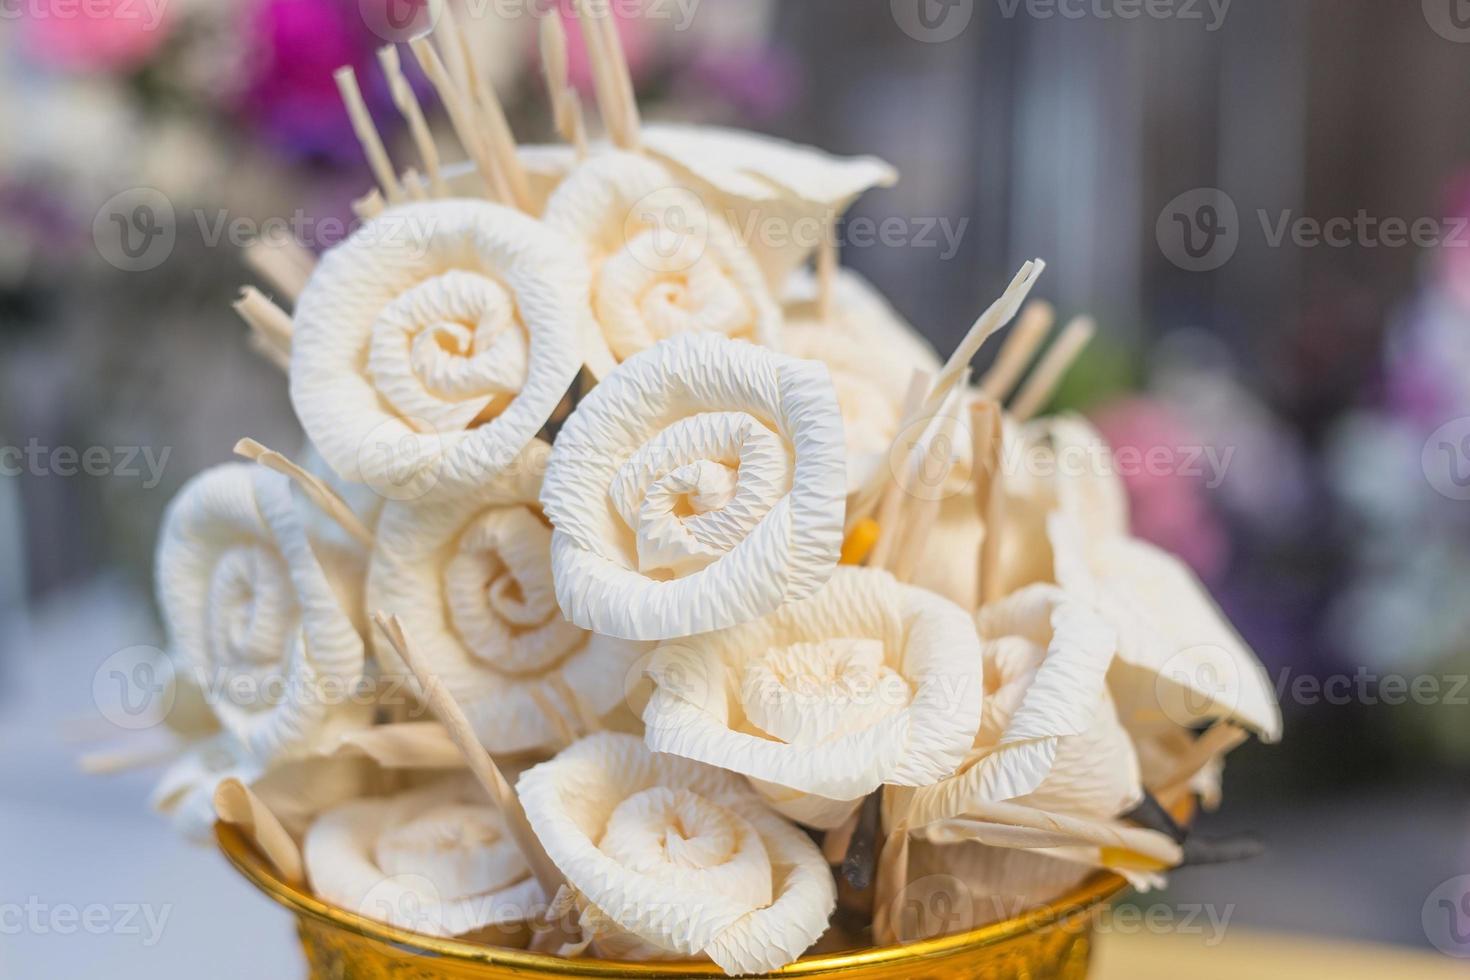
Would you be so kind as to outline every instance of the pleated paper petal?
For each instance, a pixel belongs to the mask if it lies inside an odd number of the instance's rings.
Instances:
[[[773,971],[795,960],[820,937],[835,906],[835,886],[824,859],[809,837],[770,812],[737,776],[683,759],[651,753],[637,737],[603,732],[580,741],[521,777],[517,789],[533,829],[553,861],[611,934],[593,940],[599,952],[612,948],[644,958],[710,958],[729,974]]]
[[[724,219],[658,164],[642,156],[612,150],[592,157],[565,180],[547,205],[545,223],[581,245],[592,270],[591,311],[601,337],[587,344],[586,363],[596,376],[603,377],[614,365],[659,341],[686,331],[708,331],[769,346],[777,344],[781,314],[756,264]]]
[[[951,775],[970,749],[980,722],[982,693],[980,645],[968,613],[942,598],[899,582],[884,571],[844,567],[813,597],[785,605],[756,622],[669,643],[654,652],[647,669],[657,686],[644,714],[650,748],[715,765],[759,780],[833,801],[854,801],[882,785],[925,786]]]
[[[1014,800],[1047,811],[1111,817],[1132,807],[1141,797],[1141,779],[1132,744],[1118,720],[1107,691],[1106,678],[1117,645],[1112,631],[1087,604],[1050,585],[1031,586],[981,610],[977,622],[983,645],[987,694],[980,728],[962,773],[914,791],[906,805],[894,808],[912,828],[963,816],[982,804]]]
[[[155,556],[157,592],[173,650],[188,664],[222,724],[250,754],[263,762],[307,753],[338,729],[368,725],[370,708],[352,696],[362,688],[364,644],[341,598],[350,586],[335,587],[306,532],[301,511],[286,477],[250,464],[227,464],[207,471],[191,480],[169,505]]]
[[[989,846],[970,841],[942,845],[920,840],[911,843],[908,882],[902,896],[910,900],[895,911],[902,939],[910,941],[954,934],[1022,915],[1055,900],[1081,884],[1096,871],[1085,865],[1046,856],[1043,852]]]
[[[1259,660],[1226,619],[1198,579],[1181,561],[1142,541],[1119,535],[1088,540],[1075,522],[1059,517],[1049,525],[1059,579],[1066,588],[1089,598],[1118,633],[1118,664],[1112,681],[1137,714],[1184,728],[1215,719],[1230,719],[1257,733],[1265,741],[1277,741],[1281,732],[1280,713],[1270,680]]]
[[[941,364],[936,354],[861,276],[843,268],[834,282],[831,314],[822,320],[815,300],[816,284],[810,274],[797,273],[788,286],[782,342],[784,352],[796,357],[823,362],[831,374],[843,420],[847,451],[849,492],[863,486],[886,461],[902,419],[904,398],[914,370],[937,372]]]
[[[538,440],[499,478],[449,497],[389,504],[382,517],[368,575],[367,607],[399,615],[430,666],[464,709],[482,743],[495,753],[513,753],[562,745],[564,730],[592,727],[623,700],[626,676],[647,645],[588,632],[564,619],[556,601],[551,564],[551,532],[535,503],[550,448]],[[381,635],[375,635],[375,652],[383,663],[402,670],[397,654]],[[406,678],[409,690],[420,691],[416,679]]]
[[[578,406],[561,430],[550,458],[540,499],[555,530],[552,546],[557,599],[572,623],[608,635],[647,640],[690,635],[753,620],[784,602],[810,595],[834,570],[841,546],[845,488],[841,420],[830,380],[824,367],[706,333],[687,333],[637,354],[605,379]]]
[[[711,209],[720,211],[741,234],[774,291],[781,288],[789,274],[810,256],[821,237],[855,198],[868,189],[894,185],[898,174],[890,165],[874,157],[839,158],[816,148],[753,133],[717,127],[666,124],[645,126],[641,135],[645,151],[674,171],[674,175],[698,191]]]
[[[373,919],[427,935],[458,936],[492,927],[504,930],[529,919],[545,907],[545,897],[499,815],[478,787],[466,778],[455,778],[395,796],[352,800],[322,814],[308,830],[302,852],[312,889],[324,900]]]
[[[547,420],[581,366],[577,340],[587,332],[588,272],[573,246],[526,214],[482,201],[448,200],[407,204],[389,209],[324,256],[296,305],[290,376],[291,400],[308,435],[337,474],[398,500],[420,496],[441,484],[463,487],[489,479],[512,462]]]

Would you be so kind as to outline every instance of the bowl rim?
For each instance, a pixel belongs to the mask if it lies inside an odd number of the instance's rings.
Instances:
[[[409,953],[506,968],[520,974],[569,977],[725,977],[724,972],[712,962],[633,962],[580,958],[572,959],[421,934],[391,926],[328,903],[282,880],[236,827],[220,822],[215,825],[215,838],[225,857],[244,877],[273,900],[300,916],[337,930],[353,932]],[[1069,919],[1089,916],[1127,887],[1127,882],[1115,874],[1100,872],[1057,899],[1006,920],[938,938],[888,946],[806,956],[775,972],[774,976],[819,976],[853,969],[942,956],[969,949],[994,946]]]

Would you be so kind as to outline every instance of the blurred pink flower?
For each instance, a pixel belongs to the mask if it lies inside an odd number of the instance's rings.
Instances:
[[[24,34],[23,48],[28,56],[43,64],[68,71],[91,72],[128,71],[148,61],[165,41],[172,25],[166,6],[140,3],[135,0],[89,0],[84,4],[43,1],[28,5],[22,23]]]
[[[618,13],[618,5],[613,5],[618,35],[634,81],[639,80],[653,60],[655,41],[653,31],[646,19],[625,16]],[[583,94],[590,94],[593,90],[592,69],[583,40],[580,19],[575,12],[575,0],[555,0],[567,34],[568,77],[572,85]]]
[[[1221,520],[1206,498],[1203,480],[1197,474],[1200,440],[1165,402],[1139,396],[1113,402],[1092,413],[1094,423],[1113,449],[1129,499],[1130,519],[1134,534],[1178,556],[1207,582],[1218,581],[1229,560],[1229,539]]]

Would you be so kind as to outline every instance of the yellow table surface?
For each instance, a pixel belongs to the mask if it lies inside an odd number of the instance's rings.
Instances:
[[[1090,980],[1274,980],[1279,977],[1294,980],[1429,980],[1470,978],[1470,959],[1454,959],[1435,952],[1314,937],[1306,938],[1231,928],[1220,942],[1208,946],[1203,935],[1112,933],[1099,936]]]

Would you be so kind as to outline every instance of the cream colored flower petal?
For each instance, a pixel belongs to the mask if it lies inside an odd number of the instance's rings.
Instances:
[[[832,800],[757,779],[750,779],[750,783],[765,803],[782,816],[803,826],[821,830],[834,830],[844,825],[862,805],[863,798],[847,800]]]
[[[585,360],[595,376],[602,377],[616,364],[661,340],[686,331],[708,331],[769,346],[777,344],[781,315],[758,268],[725,220],[651,159],[613,150],[592,157],[565,180],[547,205],[546,224],[583,246],[592,270],[592,315],[600,330],[601,346],[593,342]]]
[[[407,204],[390,209],[323,256],[295,309],[290,385],[292,402],[310,438],[336,473],[398,499],[417,497],[443,484],[453,487],[482,483],[510,464],[546,421],[581,367],[576,341],[586,328],[587,269],[570,244],[525,214],[482,201],[450,200]]]
[[[754,255],[772,289],[780,289],[789,274],[806,260],[828,228],[858,195],[871,188],[891,186],[898,178],[891,165],[872,157],[838,158],[818,149],[748,132],[709,126],[649,125],[641,133],[644,150],[673,170],[676,176],[697,190],[711,209],[720,211],[733,226],[744,231],[746,245]]]
[[[937,593],[967,609],[975,609],[980,596],[979,567],[985,529],[979,514],[972,490],[967,489],[946,495],[940,502],[939,515],[927,541],[923,556],[917,566],[911,579],[913,584]]]
[[[210,842],[216,817],[213,797],[219,784],[229,777],[248,785],[289,831],[298,840],[319,811],[363,794],[368,786],[371,768],[364,760],[306,757],[265,766],[226,731],[192,744],[166,770],[150,795],[151,806],[169,817],[174,829],[190,842]]]
[[[906,896],[921,900],[915,906],[897,911],[904,940],[930,938],[969,930],[1018,916],[1054,901],[1081,884],[1096,872],[1085,865],[1048,856],[1043,852],[991,846],[969,841],[946,845],[914,840],[911,845]]]
[[[1032,586],[981,610],[977,621],[984,648],[987,694],[982,725],[966,768],[958,775],[915,791],[906,809],[905,821],[915,827],[966,815],[985,803],[1018,800],[1042,810],[1110,817],[1134,805],[1142,794],[1138,764],[1130,740],[1118,721],[1105,687],[1116,644],[1112,631],[1088,605],[1049,585]]]
[[[979,724],[982,695],[980,644],[967,612],[942,598],[897,581],[884,571],[843,567],[813,597],[784,605],[763,619],[731,629],[676,641],[655,650],[647,670],[657,686],[644,714],[650,748],[715,765],[767,782],[834,801],[858,800],[881,785],[926,786],[951,774],[968,752]]]
[[[550,448],[537,440],[503,476],[449,497],[442,494],[429,501],[393,502],[384,510],[368,574],[367,607],[398,614],[436,674],[463,707],[481,741],[494,753],[513,753],[559,745],[565,728],[594,722],[621,703],[627,673],[646,648],[639,643],[594,635],[566,621],[557,605],[551,569],[551,531],[539,514],[535,501]],[[375,634],[375,654],[395,671],[402,668],[389,642]],[[407,677],[409,690],[419,691],[417,681]]]
[[[368,725],[370,708],[348,696],[362,687],[364,644],[307,535],[299,506],[285,476],[247,464],[229,464],[209,470],[190,481],[170,504],[159,539],[156,567],[157,591],[173,649],[187,662],[223,725],[256,758],[263,762],[306,753],[334,730]]]
[[[457,778],[391,797],[353,800],[323,813],[307,832],[303,853],[311,885],[318,896],[334,904],[391,925],[431,935],[454,936],[528,920],[546,901],[495,809],[469,780]]]
[[[1185,726],[1216,719],[1233,720],[1257,733],[1267,742],[1280,739],[1281,715],[1265,668],[1220,611],[1196,576],[1180,561],[1141,540],[1119,536],[1086,541],[1076,523],[1060,518],[1049,524],[1059,582],[1091,600],[1118,633],[1118,684],[1140,691],[1153,685],[1151,718]]]
[[[657,640],[703,632],[753,620],[782,603],[809,595],[833,572],[840,552],[845,485],[840,417],[828,375],[822,366],[705,333],[689,333],[661,343],[624,363],[587,396],[563,426],[550,458],[540,499],[555,530],[552,547],[557,600],[572,623],[611,636]]]
[[[906,391],[914,370],[937,372],[941,363],[932,349],[887,303],[866,280],[851,270],[841,269],[835,279],[832,312],[827,320],[822,320],[817,309],[814,279],[804,271],[793,276],[788,288],[782,339],[782,351],[796,357],[823,362],[830,371],[842,414],[847,451],[849,492],[865,485],[880,466],[887,465],[889,449],[898,433]]]
[[[682,759],[651,753],[635,736],[604,733],[585,738],[521,777],[517,787],[531,825],[554,862],[598,918],[615,925],[610,942],[598,945],[644,956],[710,957],[728,972],[766,972],[794,961],[819,938],[835,905],[835,886],[819,850],[806,836],[770,813],[735,775]]]

